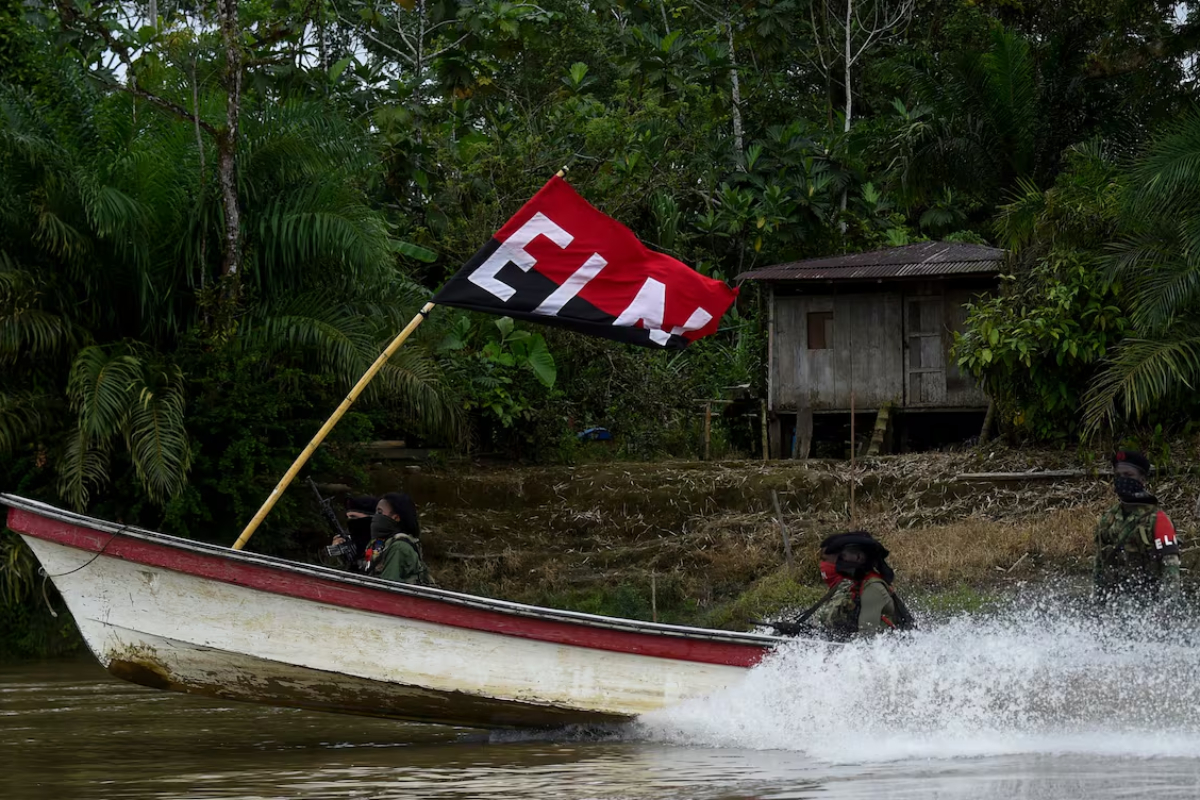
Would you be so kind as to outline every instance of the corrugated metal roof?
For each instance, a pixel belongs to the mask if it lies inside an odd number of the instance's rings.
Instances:
[[[849,280],[932,277],[957,274],[986,274],[999,272],[1005,255],[1004,249],[964,243],[930,242],[860,253],[812,259],[767,267],[740,274],[738,280],[788,281]]]

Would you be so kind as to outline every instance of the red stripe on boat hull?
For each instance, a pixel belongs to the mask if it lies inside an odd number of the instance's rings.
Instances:
[[[758,663],[770,648],[753,644],[741,644],[619,630],[562,621],[546,620],[463,606],[450,602],[292,573],[281,567],[245,562],[130,536],[99,531],[40,516],[22,509],[9,508],[8,525],[14,531],[91,552],[103,551],[104,555],[271,593],[413,620],[585,648],[704,663],[749,667]]]

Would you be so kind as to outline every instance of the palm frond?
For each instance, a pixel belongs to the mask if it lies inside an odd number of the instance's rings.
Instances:
[[[1104,427],[1111,427],[1121,415],[1139,419],[1155,404],[1183,386],[1192,389],[1200,378],[1200,328],[1189,324],[1185,330],[1175,331],[1169,339],[1128,339],[1122,342],[1089,387],[1084,399],[1085,430],[1093,433]]]
[[[1018,176],[1028,175],[1031,170],[1037,117],[1037,98],[1034,63],[1028,41],[1017,33],[1005,30],[994,32],[992,48],[980,57],[987,91],[985,106],[991,113],[991,121],[1005,141],[1014,174]]]
[[[330,304],[326,296],[312,294],[294,298],[265,307],[256,317],[248,320],[243,337],[246,346],[269,352],[289,351],[297,355],[308,353],[313,360],[315,368],[338,376],[344,382],[353,384],[376,356],[373,320],[344,305]]]
[[[81,230],[75,222],[47,204],[34,209],[36,223],[35,241],[49,253],[55,257],[67,261],[78,261],[92,251],[92,242],[85,231]]]
[[[409,319],[414,304],[399,302],[411,293],[424,296],[424,290],[396,283],[386,293],[396,297],[398,302],[370,304],[358,302],[330,305],[326,293],[306,295],[265,307],[259,316],[248,322],[243,341],[246,347],[309,362],[316,369],[337,376],[345,389],[354,385]],[[455,434],[462,425],[461,412],[445,391],[445,382],[437,362],[419,341],[410,339],[384,366],[363,395],[366,402],[400,405],[415,420],[419,420],[432,431]]]
[[[56,140],[50,127],[41,120],[34,99],[27,91],[13,86],[0,86],[0,146],[23,164],[34,169],[54,169],[71,161],[63,149]]]
[[[411,418],[418,421],[430,432],[442,434],[453,440],[461,436],[465,423],[462,409],[446,390],[446,382],[436,361],[424,347],[406,345],[394,354],[380,371],[373,385],[373,398],[378,402],[393,403],[402,406]]]
[[[1177,259],[1158,263],[1155,268],[1142,270],[1134,279],[1129,294],[1132,321],[1138,330],[1149,333],[1168,327],[1181,316],[1193,311],[1200,296],[1200,271],[1195,264]]]
[[[378,277],[382,270],[391,266],[391,248],[386,229],[380,216],[362,202],[361,196],[336,185],[324,184],[293,189],[265,206],[257,216],[259,250],[262,254],[262,269],[277,279],[290,275],[294,284],[304,266],[319,268],[336,264],[349,271],[354,280],[366,280]]]
[[[1176,123],[1169,128],[1167,134],[1155,140],[1146,155],[1132,171],[1129,215],[1134,219],[1150,219],[1166,215],[1195,215],[1200,209],[1200,111],[1185,112]]]
[[[183,488],[191,465],[191,444],[187,433],[185,414],[186,401],[183,373],[176,368],[151,370],[151,380],[141,385],[138,398],[130,413],[126,441],[138,476],[153,502],[164,502]]]
[[[72,364],[68,380],[67,393],[73,410],[78,414],[80,431],[87,439],[106,440],[124,429],[132,409],[133,389],[143,383],[143,363],[124,348],[110,348],[94,345],[80,350]]]
[[[101,489],[109,482],[111,442],[110,438],[94,439],[85,432],[82,425],[77,425],[69,438],[57,468],[58,478],[58,492],[77,512],[86,510],[93,491]]]
[[[36,560],[31,551],[17,535],[4,529],[0,534],[0,606],[14,607],[20,604],[33,592],[36,585]]]
[[[1010,249],[1017,249],[1029,243],[1037,234],[1037,224],[1047,208],[1047,198],[1045,193],[1031,181],[1021,177],[1017,182],[1017,188],[1011,201],[1001,207],[993,224],[994,229],[1002,242]]]
[[[36,308],[25,308],[6,313],[0,308],[0,363],[14,363],[18,357],[43,358],[60,354],[76,342],[74,327],[63,317]]]

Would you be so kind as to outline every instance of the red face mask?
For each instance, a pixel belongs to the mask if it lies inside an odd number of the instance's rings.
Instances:
[[[827,586],[832,587],[839,583],[845,577],[837,573],[834,562],[820,561],[819,566],[821,576]]]

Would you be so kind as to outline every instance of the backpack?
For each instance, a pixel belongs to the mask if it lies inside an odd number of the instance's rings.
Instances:
[[[915,617],[907,605],[893,589],[891,585],[887,585],[887,589],[894,603],[896,614],[896,618],[893,622],[895,628],[902,631],[918,629],[917,623]]]
[[[893,629],[904,631],[917,629],[916,619],[909,608],[895,591],[890,583],[883,581],[884,586],[893,602],[896,618],[889,620]],[[851,593],[854,601],[853,619],[857,621],[861,608],[861,599],[862,589],[867,580],[873,577],[883,579],[877,574],[873,573],[868,575],[853,585]]]

